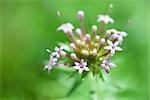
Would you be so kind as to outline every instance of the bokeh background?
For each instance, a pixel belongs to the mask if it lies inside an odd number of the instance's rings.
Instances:
[[[1,16],[0,20],[1,26],[1,56],[1,89],[0,94],[1,100],[26,100],[30,99],[37,100],[90,100],[90,85],[87,80],[83,81],[81,85],[78,86],[72,94],[68,97],[65,96],[71,88],[73,83],[75,79],[67,79],[66,77],[72,73],[73,71],[56,68],[57,69],[52,69],[51,73],[47,73],[47,71],[43,71],[43,67],[44,61],[48,59],[49,55],[45,50],[47,48],[53,49],[56,44],[60,41],[68,41],[66,35],[61,32],[56,32],[56,28],[61,24],[60,18],[55,15],[58,10],[61,12],[61,19],[64,22],[71,22],[77,27],[79,25],[76,14],[80,9],[85,11],[85,27],[87,32],[91,30],[91,25],[97,24],[96,19],[98,14],[105,14],[110,3],[114,4],[113,11],[109,14],[115,20],[115,24],[111,24],[107,25],[107,28],[111,28],[113,27],[121,30],[125,30],[128,34],[124,41],[123,47],[125,52],[118,53],[114,56],[113,61],[119,66],[107,76],[107,81],[102,83],[101,79],[95,81],[95,85],[97,85],[98,95],[99,100],[148,100],[148,71],[149,67],[148,48],[148,27],[150,26],[148,23],[148,17],[149,13],[148,8],[149,4],[148,0],[3,0],[0,2],[1,12]],[[127,25],[129,19],[133,20]]]

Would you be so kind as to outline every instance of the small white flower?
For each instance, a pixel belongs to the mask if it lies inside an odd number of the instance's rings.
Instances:
[[[116,67],[117,66],[113,63],[109,61],[111,60],[103,60],[101,65],[100,66],[102,69],[103,67],[108,74],[111,67],[112,68]]]
[[[62,30],[64,33],[71,32],[72,33],[73,28],[74,30],[74,26],[70,23],[65,23],[67,24],[63,24],[57,28],[58,31]]]
[[[55,52],[52,53],[53,56],[56,56],[57,59],[60,59],[60,55],[65,56],[66,56],[67,53],[64,51],[62,50],[64,50],[63,46],[59,48],[59,47],[56,46],[55,48]]]
[[[46,64],[44,67],[44,69],[48,69],[48,71],[49,73],[52,68],[52,66],[55,66],[57,61],[59,60],[55,58],[53,58],[53,54],[52,56],[51,54],[49,64]]]
[[[110,53],[112,57],[115,53],[115,51],[123,51],[123,49],[119,47],[118,46],[119,42],[117,40],[114,44],[112,41],[108,40],[107,39],[108,46],[105,46],[104,49],[110,50]]]
[[[117,38],[120,44],[121,43],[123,42],[123,37],[126,37],[127,35],[127,33],[123,31],[119,31],[115,33],[112,35],[112,38]]]
[[[110,23],[114,23],[114,20],[107,15],[99,15],[98,18],[97,22],[101,22],[101,21],[105,23],[106,24],[110,22]]]
[[[78,62],[73,63],[76,65],[73,67],[79,71],[79,75],[80,74],[85,70],[85,71],[89,71],[89,68],[87,66],[87,62],[86,62],[82,59],[81,58],[80,63]]]

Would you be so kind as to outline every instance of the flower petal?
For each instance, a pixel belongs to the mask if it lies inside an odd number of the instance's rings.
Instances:
[[[111,50],[113,48],[110,46],[105,46],[104,49]]]
[[[79,66],[79,63],[77,62],[73,63],[77,66]]]
[[[115,49],[111,49],[111,52],[110,53],[112,57],[115,53]]]
[[[113,68],[117,66],[113,63],[109,63],[109,65],[112,69]]]
[[[111,46],[113,46],[113,42],[109,40],[107,40],[107,43]]]
[[[79,74],[80,74],[84,71],[83,70],[81,67],[79,70]]]
[[[118,51],[122,51],[124,50],[120,47],[115,47],[115,50]]]
[[[80,68],[80,66],[74,66],[75,69],[79,70]]]
[[[89,71],[89,68],[87,67],[82,68],[86,71]]]

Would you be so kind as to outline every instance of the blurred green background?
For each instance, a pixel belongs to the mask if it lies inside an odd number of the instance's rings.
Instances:
[[[55,15],[58,10],[61,12],[62,17],[61,17],[64,22],[72,22],[77,28],[79,23],[76,15],[77,11],[81,9],[85,11],[85,24],[86,31],[90,31],[93,24],[97,24],[96,19],[98,14],[104,14],[107,10],[109,4],[112,3],[114,4],[113,11],[109,14],[115,20],[115,24],[109,25],[108,24],[107,28],[113,27],[121,30],[125,30],[129,35],[124,39],[123,47],[125,52],[119,53],[112,60],[119,66],[108,75],[106,75],[107,81],[103,83],[100,79],[94,83],[98,86],[98,94],[99,100],[148,100],[148,70],[149,66],[148,59],[148,27],[150,27],[148,24],[148,0],[4,0],[0,2],[1,12],[1,16],[0,20],[1,24],[1,65],[1,89],[0,94],[1,100],[26,100],[30,99],[37,100],[91,100],[89,91],[90,85],[86,79],[68,98],[66,95],[70,89],[75,79],[65,79],[71,72],[64,71],[57,69],[53,69],[51,73],[47,73],[47,71],[43,71],[43,67],[44,61],[48,59],[49,55],[45,50],[47,48],[53,49],[56,44],[60,41],[63,42],[69,39],[61,32],[56,32],[56,28],[61,24],[60,19]],[[126,24],[130,18],[132,21],[126,28]]]

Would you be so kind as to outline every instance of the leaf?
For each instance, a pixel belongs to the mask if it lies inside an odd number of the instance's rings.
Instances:
[[[73,86],[68,93],[67,96],[70,96],[81,83],[81,80],[79,80],[75,82]]]
[[[105,81],[102,74],[101,70],[99,70],[99,75],[103,82],[104,81]]]

